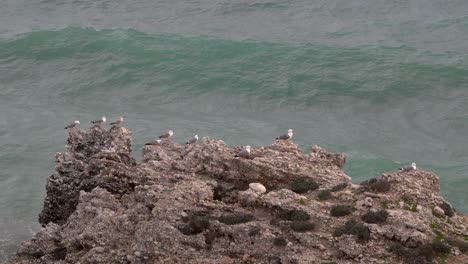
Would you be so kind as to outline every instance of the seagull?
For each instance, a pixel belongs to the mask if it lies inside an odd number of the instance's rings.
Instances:
[[[105,123],[106,121],[106,117],[104,116],[101,117],[101,118],[90,122],[96,125],[100,125]]]
[[[411,165],[400,168],[398,169],[402,172],[407,172],[412,171],[417,169],[416,164],[417,163],[412,163]]]
[[[120,116],[118,119],[110,123],[112,125],[118,125],[122,124],[124,119],[123,116]]]
[[[288,133],[286,134],[284,134],[276,138],[276,140],[290,140],[293,136],[293,131],[292,129],[288,129]]]
[[[199,138],[197,134],[195,135],[194,136],[194,137],[187,141],[185,144],[193,144],[197,142]]]
[[[162,141],[158,139],[158,140],[148,142],[144,144],[145,146],[148,145],[160,145]]]
[[[250,156],[251,148],[252,147],[248,145],[243,148],[245,149],[242,149],[239,153],[234,156],[235,157],[245,158],[249,158]]]
[[[174,134],[172,130],[169,130],[163,134],[158,137],[160,138],[167,139],[173,136],[173,134]]]
[[[73,128],[77,125],[80,124],[80,121],[76,120],[74,121],[70,124],[65,127],[64,129],[68,129]]]

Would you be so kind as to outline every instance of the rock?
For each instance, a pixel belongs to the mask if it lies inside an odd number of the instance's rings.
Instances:
[[[294,192],[290,190],[286,189],[282,189],[277,191],[272,191],[267,194],[262,196],[261,198],[263,202],[263,204],[267,207],[282,207],[285,205],[300,201],[303,197],[302,195],[297,194]]]
[[[364,200],[364,206],[368,207],[372,207],[374,203],[372,198],[370,197],[366,197]]]
[[[436,206],[433,208],[435,212],[439,215],[444,216],[445,214],[444,210],[438,206]]]
[[[94,250],[98,253],[102,253],[106,250],[102,247],[95,247]]]
[[[262,194],[266,192],[266,187],[259,183],[250,183],[249,186],[249,188],[260,194]]]
[[[239,202],[242,206],[254,206],[257,202],[259,195],[259,193],[251,189],[247,189],[249,190],[239,192],[238,194],[238,198]]]
[[[445,200],[439,194],[438,176],[420,169],[403,174],[398,172],[385,173],[382,177],[392,184],[389,192],[378,193],[362,186],[351,185],[350,178],[342,171],[347,156],[339,153],[331,153],[318,146],[311,147],[311,153],[305,154],[298,145],[291,142],[276,142],[269,146],[253,149],[251,159],[234,159],[241,147],[230,148],[223,141],[204,137],[199,144],[187,146],[166,139],[159,145],[144,147],[142,161],[138,162],[131,157],[131,133],[127,128],[115,126],[109,129],[96,127],[87,131],[77,130],[71,131],[67,143],[68,151],[56,153],[56,173],[48,178],[46,188],[47,195],[39,219],[43,227],[32,239],[23,243],[15,256],[8,260],[6,264],[119,263],[183,263],[208,264],[231,263],[317,263],[323,260],[339,263],[401,263],[400,259],[388,251],[389,244],[397,242],[409,248],[431,243],[439,232],[460,239],[466,236],[467,217],[456,213],[448,222],[433,216],[431,208],[444,204]],[[361,216],[367,212],[380,210],[381,206],[388,209],[389,217],[385,222],[376,224],[362,223]],[[292,181],[305,178],[314,180],[319,186],[319,190],[311,190],[301,195],[290,190]],[[343,226],[350,218],[360,223],[354,230],[370,236],[369,240],[361,241],[353,234],[336,235],[335,231]],[[355,209],[349,216],[332,217],[329,210],[337,204],[347,204]],[[330,200],[318,200],[318,193],[344,183],[352,188],[334,192]],[[397,208],[404,194],[405,201]]]
[[[359,205],[363,207],[372,207],[374,203],[372,198],[370,197],[366,197],[365,199],[358,202]]]

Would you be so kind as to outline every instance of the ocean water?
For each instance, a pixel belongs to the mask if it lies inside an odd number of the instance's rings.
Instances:
[[[273,138],[291,128],[295,130],[294,141],[307,150],[310,144],[318,144],[332,151],[348,153],[348,160],[345,170],[356,183],[414,161],[422,168],[436,172],[441,178],[441,193],[461,212],[468,213],[468,33],[468,2],[459,0],[372,1],[368,0],[264,1],[231,0],[91,1],[52,1],[2,0],[0,17],[0,261],[16,251],[21,241],[28,239],[38,230],[37,216],[42,207],[47,177],[54,173],[54,153],[65,150],[66,131],[62,127],[77,118],[85,129],[90,121],[106,114],[109,120],[125,114],[125,125],[133,131],[135,157],[139,157],[143,143],[170,129],[175,131],[174,140],[184,142],[194,134],[223,139],[229,144],[260,146],[270,144]]]

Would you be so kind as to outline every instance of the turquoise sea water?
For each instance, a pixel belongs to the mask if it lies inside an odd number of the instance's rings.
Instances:
[[[45,193],[46,178],[54,172],[54,152],[65,150],[66,131],[62,127],[78,118],[86,128],[89,121],[106,114],[109,120],[125,114],[126,126],[134,132],[135,157],[139,157],[142,144],[168,129],[175,130],[174,140],[184,142],[194,134],[224,139],[228,144],[260,146],[270,144],[273,138],[291,128],[295,130],[294,141],[307,150],[310,144],[317,144],[333,151],[346,152],[349,158],[345,169],[356,183],[414,161],[422,168],[434,171],[441,177],[441,193],[461,212],[468,213],[468,10],[468,2],[435,0],[397,1],[342,0],[254,1],[201,0],[197,1],[140,1],[136,3],[121,1],[44,1],[4,0],[0,13],[0,261],[15,251],[21,241],[29,238],[38,230],[37,219]]]

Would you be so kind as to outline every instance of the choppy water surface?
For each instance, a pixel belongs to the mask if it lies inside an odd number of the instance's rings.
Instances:
[[[442,193],[459,211],[468,212],[468,97],[468,1],[419,0],[410,2],[394,1],[347,1],[343,0],[311,1],[231,1],[211,0],[189,1],[141,1],[134,3],[119,1],[44,1],[4,0],[0,13],[0,260],[15,251],[20,242],[31,237],[38,230],[37,219],[45,193],[46,178],[54,172],[54,153],[65,149],[66,132],[62,126],[77,118],[86,126],[89,120],[105,115],[112,119],[122,114],[127,116],[126,124],[134,133],[135,152],[139,153],[143,143],[167,129],[175,130],[174,140],[184,142],[195,133],[224,139],[228,144],[261,146],[271,143],[274,137],[290,128],[295,130],[295,141],[305,149],[315,143],[334,151],[345,151],[349,156],[346,172],[357,182],[414,161],[422,168],[435,171],[441,176]]]

